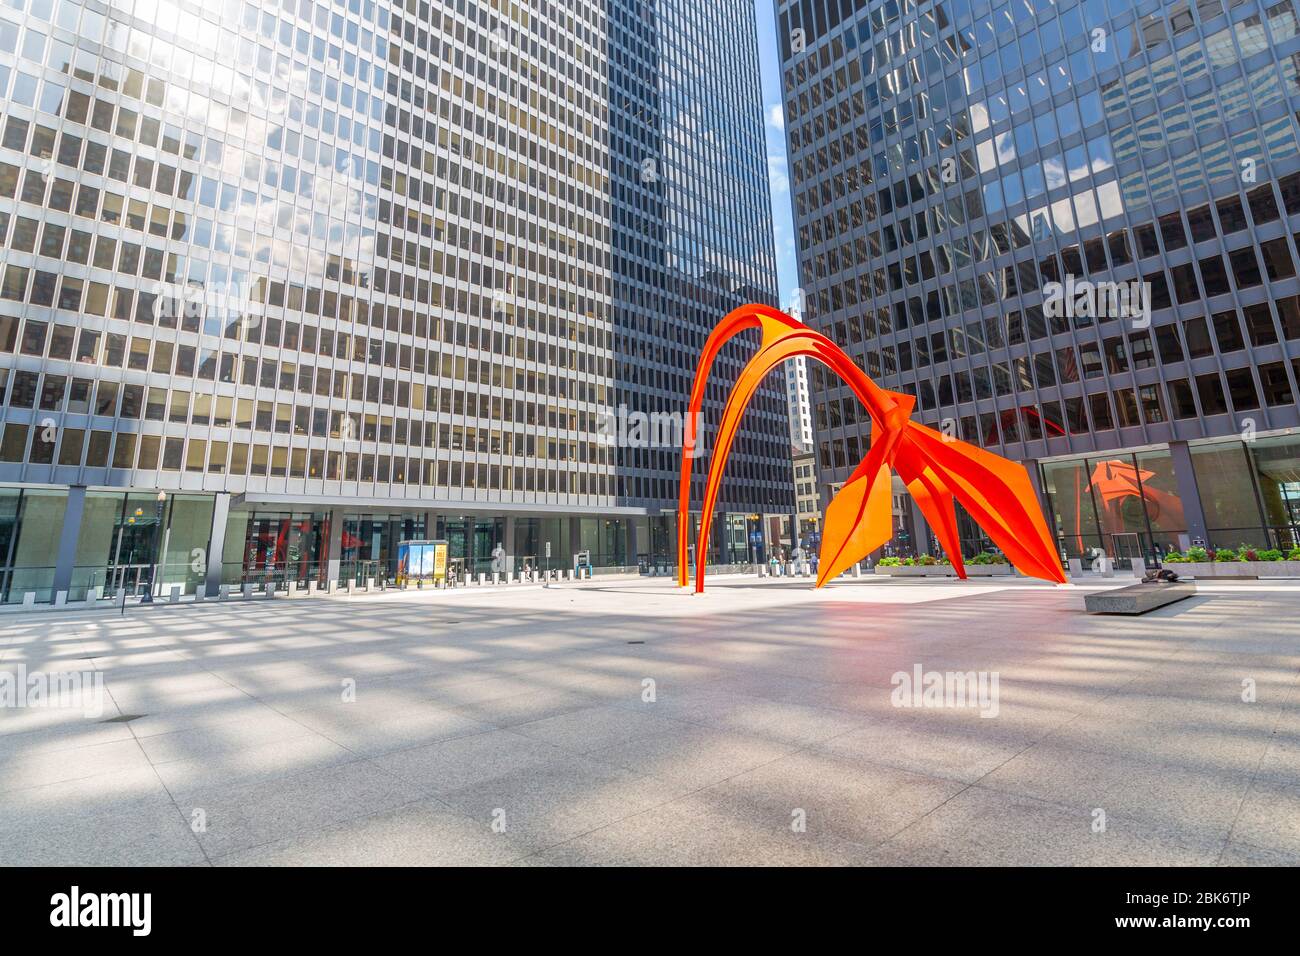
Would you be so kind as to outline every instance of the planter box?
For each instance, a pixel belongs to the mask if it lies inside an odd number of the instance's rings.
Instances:
[[[1290,577],[1300,577],[1300,561],[1284,561],[1269,562],[1247,562],[1243,561],[1225,562],[1191,562],[1187,563],[1167,562],[1164,566],[1180,576],[1199,578],[1236,578],[1243,579]]]
[[[967,563],[965,569],[968,577],[1012,576],[1014,572],[1013,568],[1008,564],[974,565]]]
[[[887,566],[883,567],[877,566],[876,573],[881,575],[903,577],[955,577],[955,572],[950,565],[935,565],[933,566]]]

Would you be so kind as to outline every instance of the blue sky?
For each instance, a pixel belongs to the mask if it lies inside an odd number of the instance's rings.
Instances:
[[[776,251],[781,305],[788,305],[798,282],[790,199],[780,75],[780,63],[775,34],[775,20],[772,0],[755,0],[760,60],[762,67],[762,85],[770,187],[776,244]]]

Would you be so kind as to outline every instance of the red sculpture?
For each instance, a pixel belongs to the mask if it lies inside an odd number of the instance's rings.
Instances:
[[[879,388],[835,343],[778,310],[754,303],[733,311],[711,332],[699,359],[690,397],[688,421],[695,422],[701,411],[705,388],[714,359],[728,340],[748,329],[761,329],[760,348],[743,369],[726,402],[708,472],[698,541],[707,542],[725,465],[742,416],[766,374],[786,360],[803,354],[821,361],[850,386],[872,418],[872,441],[866,456],[827,508],[823,528],[817,588],[839,575],[892,538],[892,472],[898,472],[961,578],[965,578],[953,499],[962,504],[1017,569],[1026,575],[1065,584],[1063,570],[1025,468],[1018,464],[910,421],[915,398]],[[691,470],[696,449],[688,447],[683,452],[678,517],[678,574],[680,586],[688,585],[688,538]],[[696,570],[696,592],[703,591],[705,562],[699,561]]]

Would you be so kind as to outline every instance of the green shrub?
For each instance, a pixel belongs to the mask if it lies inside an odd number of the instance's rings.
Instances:
[[[938,565],[938,560],[932,555],[922,555],[916,559],[915,564],[918,566],[929,567]]]
[[[1255,560],[1267,562],[1283,561],[1283,555],[1281,551],[1277,549],[1265,549],[1257,551]]]
[[[1291,561],[1300,561],[1300,547],[1290,549],[1286,556],[1286,560]]]
[[[1218,549],[1213,552],[1213,561],[1218,562],[1236,562],[1242,560],[1237,552],[1229,548],[1227,549]]]
[[[902,559],[891,556],[882,558],[878,563],[878,566],[883,567],[897,567],[902,565]]]
[[[999,565],[1007,563],[1005,556],[1000,554],[995,554],[985,551],[983,551],[966,560],[966,563],[979,566],[994,565]]]
[[[915,566],[916,562],[914,558],[908,557],[902,561],[903,566],[910,567]]]
[[[1189,563],[1191,559],[1188,557],[1177,551],[1171,551],[1162,558],[1163,563]]]
[[[1198,546],[1193,546],[1186,551],[1186,560],[1190,562],[1206,562],[1210,560],[1208,552],[1204,547]]]

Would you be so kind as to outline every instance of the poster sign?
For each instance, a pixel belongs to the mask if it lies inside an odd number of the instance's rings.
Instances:
[[[447,570],[448,544],[445,540],[435,541],[410,540],[398,542],[398,569],[397,578],[399,586],[412,581],[428,581],[437,582],[446,578]]]

